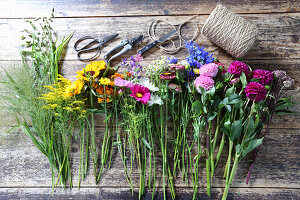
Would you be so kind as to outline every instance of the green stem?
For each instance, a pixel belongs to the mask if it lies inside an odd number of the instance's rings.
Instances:
[[[227,198],[228,193],[233,180],[234,176],[236,172],[238,163],[239,161],[239,157],[240,155],[236,153],[234,162],[232,170],[231,169],[230,177],[228,181],[226,181],[226,184],[224,192],[222,198],[222,200],[226,200]]]

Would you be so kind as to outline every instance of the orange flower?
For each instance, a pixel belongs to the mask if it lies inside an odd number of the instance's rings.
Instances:
[[[112,78],[116,78],[119,77],[123,79],[124,79],[124,75],[119,73],[114,73],[116,74],[112,75]]]

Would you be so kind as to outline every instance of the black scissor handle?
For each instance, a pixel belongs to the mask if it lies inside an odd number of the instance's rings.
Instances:
[[[96,49],[97,49],[102,45],[99,39],[94,38],[90,36],[85,36],[79,39],[75,42],[74,47],[75,51],[79,52],[82,51],[90,51]],[[77,47],[79,43],[80,43],[85,40],[89,40],[92,39],[92,41],[91,41],[81,48],[78,49]],[[98,45],[94,47],[88,48],[87,47],[95,43],[98,43]]]

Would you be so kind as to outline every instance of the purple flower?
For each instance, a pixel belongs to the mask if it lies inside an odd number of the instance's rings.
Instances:
[[[267,91],[264,85],[261,84],[257,82],[251,82],[247,84],[245,91],[247,98],[251,100],[255,100],[255,102],[258,102],[264,100],[265,96],[266,98]]]
[[[272,72],[267,70],[256,69],[255,71],[254,69],[252,76],[253,74],[253,78],[258,79],[260,79],[259,82],[264,85],[268,85],[272,83],[273,79],[274,76]]]
[[[120,77],[118,77],[114,79],[114,84],[117,86],[121,87],[125,87],[129,88],[133,86],[133,83],[129,81],[125,80]]]
[[[216,77],[215,76],[217,75],[218,71],[218,69],[219,69],[217,64],[213,63],[208,63],[210,64],[206,64],[201,67],[199,71],[200,76]]]
[[[235,61],[231,63],[229,67],[228,72],[236,77],[242,76],[241,75],[243,71],[247,77],[249,73],[249,67],[244,63],[239,61]]]
[[[207,91],[213,88],[214,84],[214,80],[210,77],[204,76],[200,76],[196,78],[194,82],[194,85],[198,93],[201,93],[201,91],[199,87],[201,87],[206,91]]]
[[[147,88],[141,85],[135,84],[137,85],[135,85],[130,88],[132,92],[132,94],[130,94],[130,96],[135,98],[138,101],[143,102],[141,103],[145,104],[149,101],[151,97],[150,90]]]
[[[172,58],[168,58],[169,63],[172,64],[176,64],[178,60],[176,57],[170,57]]]

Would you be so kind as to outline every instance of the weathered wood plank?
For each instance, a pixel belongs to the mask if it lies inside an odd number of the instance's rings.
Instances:
[[[267,137],[265,138],[264,145],[261,150],[251,178],[250,185],[245,185],[245,177],[249,166],[248,161],[251,157],[246,157],[239,165],[235,180],[232,186],[237,187],[258,188],[256,187],[283,188],[300,188],[299,156],[300,146],[299,148],[300,137],[298,129],[272,129]],[[47,159],[35,148],[30,140],[22,132],[5,133],[2,128],[0,136],[0,173],[1,183],[0,187],[35,187],[51,187],[51,183],[50,170]],[[112,165],[110,170],[105,170],[100,182],[97,187],[128,187],[124,172],[118,153],[114,151]],[[78,182],[78,163],[79,155],[77,142],[72,145],[72,155],[71,153],[74,184],[75,188]],[[219,168],[216,172],[213,181],[213,187],[224,187],[225,182],[222,178],[223,173],[223,169]],[[81,183],[82,187],[95,187],[93,173],[90,164],[90,175]],[[200,175],[201,179],[200,186],[205,187],[206,180],[205,175],[205,162],[203,159],[200,164],[201,168]],[[159,182],[162,176],[160,165],[157,163],[157,181],[158,187],[162,186]],[[138,187],[138,170],[134,170],[133,178],[135,187]],[[226,160],[227,150],[225,150],[221,159],[220,166],[224,166]],[[187,186],[180,179],[176,179],[176,186],[179,188]],[[98,128],[95,134],[102,135],[104,130]],[[156,158],[158,163],[162,159],[158,152]]]
[[[119,188],[96,187],[98,188],[81,188],[79,191],[76,189],[71,190],[55,189],[53,193],[52,193],[50,188],[0,188],[0,196],[1,200],[19,199],[28,200],[34,200],[47,199],[51,200],[58,199],[65,199],[63,200],[72,199],[80,200],[93,199],[98,199],[113,200],[117,199],[124,200],[134,200],[138,199],[138,193],[131,194],[131,192],[126,188],[117,187]],[[267,188],[232,188],[228,196],[228,200],[238,199],[241,200],[247,200],[251,199],[260,200],[272,200],[276,199],[293,200],[299,199],[300,197],[299,189],[289,189]],[[223,190],[222,188],[214,188],[211,198],[208,198],[205,190],[201,189],[197,195],[199,199],[204,200],[217,199],[221,199],[221,197]],[[192,199],[193,191],[189,188],[179,188],[176,193],[176,199],[183,200]],[[143,199],[148,200],[152,199],[152,191],[148,189]],[[155,194],[155,199],[163,199],[163,193],[157,191]],[[169,194],[167,199],[171,199]]]
[[[244,57],[253,60],[267,59],[272,60],[278,59],[282,60],[295,59],[300,59],[300,43],[299,39],[300,27],[300,16],[294,12],[290,14],[259,14],[261,15],[252,14],[242,15],[247,19],[256,24],[259,30],[259,36],[258,41],[254,48]],[[65,36],[74,31],[75,32],[69,43],[69,48],[66,54],[65,60],[77,60],[76,53],[73,49],[74,42],[82,36],[89,35],[96,37],[102,37],[113,33],[117,33],[121,34],[118,38],[103,48],[101,56],[120,41],[122,39],[131,38],[141,34],[147,34],[147,29],[151,21],[159,19],[166,19],[171,23],[183,22],[190,17],[184,16],[178,16],[166,17],[162,16],[160,17],[129,17],[93,18],[72,18],[54,19],[53,27],[61,36]],[[20,60],[19,51],[19,47],[22,42],[18,39],[21,35],[20,31],[23,24],[22,20],[18,19],[8,19],[6,23],[0,25],[0,33],[3,42],[0,45],[1,52],[0,56],[0,60]],[[214,51],[217,47],[204,36],[200,34],[196,42],[205,47],[209,51]],[[148,58],[154,58],[164,54],[156,46],[144,55]],[[220,59],[227,60],[230,56],[223,50],[218,48],[213,53]],[[149,43],[149,38],[145,38],[142,44],[125,54],[122,58],[135,54],[142,46]],[[190,25],[190,29],[184,29],[185,39],[193,38],[194,28]],[[208,16],[200,16],[194,19],[200,29]],[[160,25],[157,28],[157,34],[162,35],[169,31],[166,26]],[[184,57],[186,53],[183,49],[175,55],[179,57]],[[113,30],[111,27],[113,23]]]
[[[52,8],[55,8],[55,16],[60,17],[71,17],[94,16],[123,16],[146,15],[167,15],[190,14],[208,14],[220,3],[231,9],[237,13],[252,13],[295,12],[300,12],[300,6],[299,1],[295,0],[286,1],[284,0],[271,0],[267,1],[255,0],[248,1],[244,0],[241,1],[237,0],[225,0],[216,2],[212,0],[207,1],[203,0],[199,1],[193,0],[174,0],[144,1],[115,0],[111,1],[105,0],[98,1],[88,0],[75,0],[53,1],[48,0],[42,1],[28,0],[30,1],[15,0],[17,1],[1,1],[1,7],[0,18],[12,18],[35,17],[50,15]]]

